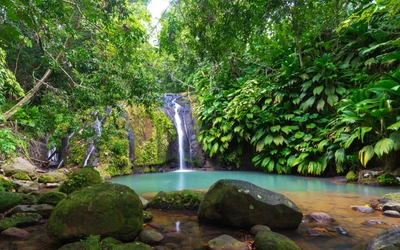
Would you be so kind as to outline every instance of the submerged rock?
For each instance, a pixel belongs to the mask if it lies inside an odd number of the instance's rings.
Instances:
[[[301,222],[303,216],[301,210],[288,198],[281,194],[267,190],[248,182],[239,180],[220,180],[212,185],[202,201],[198,213],[198,217],[199,221],[208,223],[219,224],[240,228],[249,228],[255,225],[260,224],[265,225],[273,229],[296,229]]]
[[[8,237],[12,237],[21,238],[29,234],[26,230],[14,227],[11,227],[1,232],[1,235]]]
[[[378,227],[376,228],[390,229],[398,227],[398,225],[381,221],[375,220],[368,220],[362,223],[362,224],[367,226]]]
[[[237,240],[234,238],[228,235],[222,235],[209,241],[208,244],[207,249],[214,250],[222,250],[226,249],[227,250],[248,250],[248,248],[246,244]]]
[[[376,211],[373,208],[364,206],[351,206],[351,208],[355,211],[363,213],[372,213]]]
[[[322,212],[314,212],[308,215],[307,216],[311,222],[315,222],[328,223],[333,222],[335,221],[333,217],[326,213]]]
[[[104,237],[110,236],[123,241],[133,240],[139,234],[142,229],[143,221],[143,215],[142,204],[136,193],[128,187],[123,185],[108,183],[102,183],[102,184],[91,186],[72,193],[68,198],[61,201],[55,208],[49,219],[47,226],[47,232],[50,238],[57,240],[70,240],[83,238],[92,235],[100,235]]]
[[[152,220],[153,216],[151,212],[149,211],[143,211],[143,218],[144,222],[148,222],[148,221]]]
[[[292,241],[287,237],[283,235],[269,231],[262,231],[264,232],[260,232],[255,236],[255,240],[254,245],[257,250],[300,250],[300,248]]]
[[[390,217],[396,218],[400,218],[400,212],[399,212],[395,210],[387,210],[383,212],[383,215]]]
[[[400,247],[400,227],[397,228],[389,230],[385,230],[378,234],[376,238],[368,244],[367,250],[390,250],[399,249]]]

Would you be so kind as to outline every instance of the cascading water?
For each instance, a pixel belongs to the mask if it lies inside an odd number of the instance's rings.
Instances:
[[[185,161],[184,142],[184,132],[182,126],[182,121],[180,116],[179,113],[180,108],[183,108],[177,103],[177,99],[180,97],[176,98],[171,102],[175,104],[174,112],[175,110],[174,119],[175,121],[178,138],[179,152],[179,170],[185,170]]]

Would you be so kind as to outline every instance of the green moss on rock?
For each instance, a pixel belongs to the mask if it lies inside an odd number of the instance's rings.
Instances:
[[[85,187],[101,183],[103,182],[103,180],[99,172],[94,169],[93,167],[87,166],[85,167],[80,169],[76,172],[71,175],[59,188],[59,191],[68,194],[81,189]]]
[[[192,190],[181,190],[183,191],[162,192],[164,191],[159,192],[150,202],[150,206],[154,208],[165,209],[191,210],[198,210],[201,200],[204,196],[205,192],[198,191]]]
[[[392,193],[386,194],[382,197],[385,199],[396,201],[400,201],[400,192],[398,193]]]
[[[68,197],[67,196],[65,193],[59,192],[47,192],[49,193],[45,193],[39,197],[37,203],[40,204],[45,204],[56,205],[62,200]]]
[[[56,182],[54,177],[47,175],[41,175],[39,178],[38,182],[41,183],[52,183]]]
[[[36,203],[36,199],[33,195],[17,193],[5,192],[0,192],[0,213],[1,213],[18,205],[32,205]]]
[[[47,228],[47,233],[52,239],[59,240],[70,240],[79,239],[93,235],[101,235],[101,237],[113,237],[119,240],[124,241],[132,240],[142,231],[143,221],[142,204],[136,193],[128,187],[123,185],[108,183],[108,182],[87,187],[79,191],[71,193],[68,198],[61,201],[55,208],[48,221]]]
[[[359,176],[352,171],[349,171],[346,175],[346,179],[349,181],[357,181],[358,177]]]
[[[287,237],[283,235],[275,233],[271,231],[261,231],[263,232],[258,232],[255,237],[255,240],[254,245],[257,250],[300,250],[300,248],[292,241]]]
[[[0,220],[0,232],[12,227],[17,227],[15,226],[21,227],[36,224],[41,222],[42,218],[43,217],[39,214],[35,213],[18,213],[13,215],[9,218],[7,218]]]
[[[377,177],[377,181],[378,181],[380,185],[385,186],[387,186],[398,185],[398,181],[394,175],[387,173],[383,173],[383,174]]]
[[[12,178],[19,180],[26,180],[31,181],[31,179],[28,175],[28,174],[23,172],[19,172],[14,174],[13,173]]]
[[[2,191],[11,191],[15,188],[15,184],[13,182],[6,179],[1,176],[0,177],[0,187],[3,187],[4,190]],[[0,206],[1,208],[1,204]]]

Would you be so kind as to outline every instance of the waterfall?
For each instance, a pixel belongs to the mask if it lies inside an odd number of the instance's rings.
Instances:
[[[93,126],[96,136],[92,142],[91,143],[89,147],[84,161],[83,166],[84,167],[88,165],[88,160],[89,162],[90,157],[95,150],[96,148],[94,142],[95,144],[95,140],[97,140],[100,138],[102,130],[102,121],[99,120],[97,116],[96,115],[96,120],[94,121]]]
[[[177,103],[177,99],[180,98],[180,97],[176,98],[171,102],[175,104],[174,112],[175,110],[174,119],[175,121],[178,138],[179,152],[179,170],[184,170],[185,168],[185,161],[184,142],[184,132],[182,126],[182,122],[181,118],[179,114],[179,109],[183,107]]]

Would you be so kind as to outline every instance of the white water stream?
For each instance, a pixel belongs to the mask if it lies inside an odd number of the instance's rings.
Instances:
[[[178,138],[179,150],[179,169],[180,171],[185,170],[186,166],[185,165],[185,161],[184,142],[184,135],[183,126],[181,118],[179,114],[179,109],[182,108],[181,105],[180,106],[177,102],[178,97],[171,102],[175,104],[174,112],[175,110],[174,119],[175,121]]]

